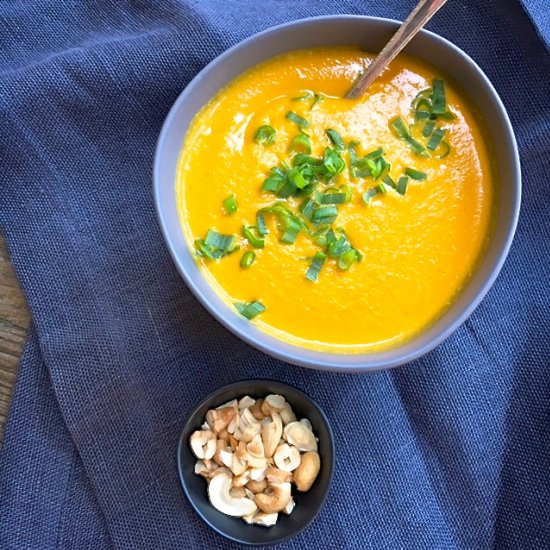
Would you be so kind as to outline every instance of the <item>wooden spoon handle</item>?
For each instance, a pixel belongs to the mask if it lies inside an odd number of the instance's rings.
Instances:
[[[421,0],[402,24],[382,50],[371,64],[359,78],[350,90],[346,97],[352,99],[361,96],[372,83],[401,51],[418,32],[446,2],[448,0]]]

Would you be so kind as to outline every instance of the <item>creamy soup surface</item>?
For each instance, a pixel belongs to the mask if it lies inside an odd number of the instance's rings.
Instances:
[[[230,304],[241,304],[238,314],[250,303],[260,302],[261,307],[243,312],[261,329],[300,346],[344,353],[356,353],[396,346],[429,326],[451,303],[470,276],[482,252],[492,214],[493,192],[489,155],[473,110],[456,87],[431,67],[406,55],[399,56],[363,97],[356,100],[342,98],[372,57],[355,47],[330,47],[286,53],[252,68],[225,87],[197,114],[186,136],[179,161],[176,196],[183,231],[207,279]],[[259,211],[269,233],[257,226]],[[441,80],[444,84],[444,112],[441,107]],[[297,233],[293,220],[303,224]]]

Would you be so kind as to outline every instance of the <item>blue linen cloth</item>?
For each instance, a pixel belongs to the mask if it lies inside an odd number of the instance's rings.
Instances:
[[[548,548],[550,538],[550,324],[548,281],[550,270],[550,31],[550,6],[547,0],[452,0],[428,26],[470,53],[492,80],[507,107],[518,138],[523,166],[523,207],[514,244],[496,284],[468,321],[440,347],[412,365],[372,375],[327,374],[290,366],[255,351],[227,332],[195,301],[177,273],[165,248],[155,215],[150,177],[155,141],[172,102],[200,68],[232,44],[271,25],[307,16],[336,13],[366,14],[404,19],[416,1],[357,0],[324,2],[210,0],[27,2],[5,0],[0,5],[0,94],[1,130],[0,229],[6,236],[17,273],[31,309],[33,323],[21,363],[0,462],[0,549],[207,548],[235,547],[211,531],[190,508],[179,487],[175,466],[176,437],[197,400],[222,384],[248,377],[273,377],[301,388],[321,404],[334,428],[338,461],[328,501],[315,523],[283,548],[433,548],[437,549]]]

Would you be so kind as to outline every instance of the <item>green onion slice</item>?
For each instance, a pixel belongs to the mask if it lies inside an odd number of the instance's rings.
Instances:
[[[376,196],[378,192],[376,188],[372,188],[362,194],[362,198],[365,203],[365,204],[369,204],[372,198]]]
[[[439,128],[435,130],[434,130],[432,134],[430,139],[427,144],[427,148],[433,151],[433,150],[438,149],[437,148],[441,142],[447,130]]]
[[[230,252],[234,250],[236,246],[236,237],[232,235],[227,235],[221,234],[214,230],[215,229],[210,229],[207,233],[207,235],[204,241],[205,245],[210,247],[215,250],[220,250],[224,252]]]
[[[290,111],[286,113],[286,118],[291,121],[298,125],[298,126],[302,128],[306,128],[309,126],[309,122],[307,120],[296,113],[292,111]]]
[[[406,192],[408,184],[408,177],[404,176],[400,177],[397,183],[396,190],[399,194],[404,195]]]
[[[312,216],[312,222],[316,225],[328,225],[334,222],[338,214],[338,209],[334,206],[330,205],[328,206],[323,206],[316,208]]]
[[[320,272],[326,260],[326,255],[321,252],[317,252],[314,256],[310,265],[306,273],[306,279],[307,279],[313,282],[317,281]]]
[[[345,166],[345,162],[338,151],[327,147],[325,150],[323,160],[323,165],[327,172],[330,178],[340,173],[344,170]]]
[[[240,267],[244,269],[248,269],[254,262],[256,258],[256,254],[252,251],[246,251],[241,258],[240,263]]]
[[[432,120],[428,120],[425,124],[423,129],[422,131],[422,135],[427,138],[431,135],[435,127],[436,123],[436,122]]]
[[[313,214],[317,205],[315,200],[310,198],[306,198],[299,207],[300,211],[305,218],[310,221],[312,220]]]
[[[236,303],[234,304],[239,313],[247,319],[251,320],[261,313],[265,311],[266,307],[259,301],[254,301],[248,303],[244,302]]]
[[[354,248],[343,253],[338,257],[337,264],[338,268],[342,270],[348,270],[352,265],[356,261],[358,261],[358,257],[357,252]]]
[[[254,233],[258,229],[254,226],[248,226],[244,225],[242,231],[244,236],[254,248],[263,248],[265,245],[265,240],[262,236],[258,236]]]
[[[343,139],[337,131],[332,129],[328,129],[327,128],[326,133],[329,138],[331,143],[336,150],[343,150],[345,147]]]
[[[309,136],[303,133],[301,133],[293,137],[289,145],[289,150],[294,151],[299,153],[310,154],[311,152],[311,144]]]
[[[261,212],[257,212],[256,217],[256,225],[257,231],[260,235],[264,236],[268,235],[269,232],[266,225],[265,218],[264,214]]]
[[[269,145],[274,144],[276,140],[276,131],[272,126],[268,125],[261,125],[257,130],[254,136],[255,142],[260,144]]]
[[[404,122],[401,117],[397,117],[390,122],[390,126],[394,134],[408,143],[409,145],[417,155],[426,157],[429,156],[424,146],[412,137],[408,128]]]
[[[442,115],[447,112],[446,104],[445,85],[443,79],[433,79],[432,84],[432,92],[431,96],[432,104],[432,113],[435,115]]]
[[[225,210],[227,215],[231,215],[237,212],[238,207],[237,204],[235,195],[232,194],[227,197],[223,202],[223,206]]]
[[[406,168],[405,170],[405,174],[412,179],[416,180],[417,181],[424,181],[428,178],[426,173],[419,170],[417,170],[413,168]]]
[[[319,203],[324,205],[331,204],[341,204],[345,203],[349,201],[348,194],[345,192],[327,192],[318,195],[318,199]]]

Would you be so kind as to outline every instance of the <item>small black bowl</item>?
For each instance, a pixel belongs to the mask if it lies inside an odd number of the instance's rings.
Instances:
[[[308,526],[321,510],[327,496],[333,474],[334,464],[334,444],[332,432],[324,413],[311,399],[302,392],[290,386],[276,381],[259,379],[240,381],[220,388],[203,400],[193,412],[183,428],[179,441],[177,452],[178,473],[183,490],[191,505],[202,519],[219,534],[238,543],[254,545],[268,545],[282,542],[296,535]],[[317,437],[321,464],[320,472],[310,491],[301,493],[293,489],[293,495],[296,505],[291,515],[280,514],[276,525],[269,527],[247,524],[240,518],[226,516],[217,510],[210,504],[207,494],[207,482],[193,471],[197,459],[193,455],[188,442],[191,434],[203,424],[207,411],[235,398],[240,398],[246,395],[256,398],[264,397],[269,394],[282,394],[292,407],[298,418],[306,418],[310,420],[314,432]]]

